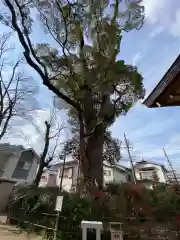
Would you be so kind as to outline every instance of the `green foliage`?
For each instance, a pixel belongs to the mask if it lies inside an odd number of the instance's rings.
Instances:
[[[31,231],[35,231],[40,233],[42,229],[32,224],[44,225],[43,226],[54,229],[55,223],[55,213],[54,209],[55,205],[55,201],[57,194],[58,189],[50,188],[42,188],[28,187],[24,188],[20,187],[21,188],[16,189],[10,200],[8,210],[9,208],[8,215],[9,221],[12,223],[18,223],[22,227],[27,229]],[[94,200],[90,197],[80,197],[76,194],[69,194],[63,191],[64,198],[62,211],[60,215],[59,228],[58,234],[62,236],[65,240],[68,236],[72,236],[74,238],[81,239],[81,233],[80,224],[82,220],[101,221],[108,221],[113,219],[113,215],[111,210],[109,207],[109,198],[106,198],[100,201],[98,200]],[[46,235],[52,236],[52,231],[47,230]]]
[[[5,19],[0,16],[2,21],[11,19],[12,25],[14,29],[18,34],[19,39],[24,49],[24,55],[28,64],[39,74],[44,84],[62,100],[75,109],[75,114],[78,119],[81,114],[81,124],[82,128],[81,141],[81,161],[84,178],[90,180],[92,184],[96,182],[100,189],[102,182],[102,153],[105,131],[113,124],[117,117],[126,114],[136,101],[144,97],[143,78],[135,66],[128,65],[124,61],[120,60],[120,46],[122,37],[124,31],[129,31],[133,29],[138,29],[142,26],[144,18],[144,8],[142,5],[142,0],[94,0],[86,1],[82,0],[72,1],[46,0],[25,1],[14,0],[12,5],[11,0],[4,0],[6,6],[11,14],[10,18]],[[47,42],[32,44],[30,34],[36,26],[37,19],[34,18],[33,10],[38,14],[41,23],[45,31],[53,42],[53,47]],[[117,141],[112,144],[109,141],[107,149],[117,149]],[[119,153],[116,151],[115,155],[109,156],[108,160],[112,162],[114,157],[119,159]],[[95,160],[96,155],[98,159]]]
[[[133,218],[132,223],[139,227],[143,227],[143,222],[147,222],[157,224],[166,224],[171,222],[172,226],[176,227],[176,217],[180,215],[180,200],[179,187],[177,188],[166,186],[158,186],[151,190],[146,189],[139,185],[127,184],[110,184],[107,186],[106,193],[100,199],[96,200],[89,196],[80,197],[78,194],[70,194],[63,191],[64,198],[62,211],[60,215],[59,229],[58,233],[61,239],[67,239],[69,236],[72,239],[81,239],[81,233],[80,224],[82,220],[99,221],[103,221],[104,227],[108,231],[108,222],[122,222],[131,226],[131,222],[126,219]],[[14,222],[14,217],[21,227],[28,229],[31,231],[40,231],[42,229],[33,225],[34,224],[42,225],[50,228],[54,228],[55,222],[55,213],[54,209],[55,203],[55,199],[57,195],[57,189],[49,188],[39,188],[29,187],[23,188],[21,187],[16,190],[13,195],[9,204],[9,212],[8,217],[10,222]],[[46,236],[52,236],[52,230],[47,230]],[[29,224],[23,222],[28,220]],[[134,208],[136,211],[132,212]]]
[[[88,4],[83,1],[69,2],[46,1],[42,0],[37,2],[36,6],[40,14],[40,19],[48,34],[51,35],[61,49],[62,55],[58,50],[54,49],[48,44],[40,44],[36,45],[36,50],[40,58],[46,65],[56,87],[74,101],[79,104],[83,112],[90,112],[84,114],[86,123],[90,117],[94,123],[93,129],[98,124],[102,122],[107,126],[111,125],[119,115],[125,114],[136,100],[144,96],[144,91],[142,81],[142,76],[137,72],[137,68],[126,64],[121,60],[116,60],[120,50],[120,46],[123,30],[128,31],[131,29],[141,27],[144,16],[144,9],[139,0],[135,2],[114,0],[115,1],[90,1]],[[125,9],[122,13],[121,9]]]
[[[107,130],[106,130],[104,139],[103,150],[103,161],[107,162],[111,164],[115,164],[120,161],[121,157],[121,142],[116,138],[112,137],[111,132]],[[76,133],[71,137],[73,138],[69,140],[64,147],[67,151],[67,155],[68,154],[72,156],[74,160],[79,160],[80,156],[79,149],[79,138],[77,133]],[[76,129],[77,131],[77,128]]]

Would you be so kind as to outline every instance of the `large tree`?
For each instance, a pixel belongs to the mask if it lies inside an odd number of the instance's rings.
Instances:
[[[103,146],[106,129],[113,123],[118,116],[125,114],[136,100],[144,97],[144,91],[142,81],[142,77],[137,71],[137,67],[126,64],[119,58],[121,41],[123,31],[128,31],[132,29],[141,27],[144,17],[144,9],[141,4],[141,0],[100,0],[92,0],[88,1],[80,0],[75,1],[41,0],[37,1],[3,0],[11,15],[7,15],[0,17],[4,23],[9,23],[10,18],[13,29],[17,32],[20,41],[24,49],[24,55],[28,63],[41,77],[45,86],[55,93],[57,97],[76,109],[79,125],[80,152],[81,168],[85,182],[90,183],[91,186],[97,183],[98,187],[102,188],[102,176]],[[56,48],[53,48],[45,42],[42,44],[33,44],[31,40],[31,32],[37,20],[33,18],[35,12],[39,14],[41,23],[45,27],[46,33],[50,35],[54,41]]]

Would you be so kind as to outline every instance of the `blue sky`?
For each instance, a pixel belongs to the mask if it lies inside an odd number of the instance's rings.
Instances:
[[[127,63],[137,65],[139,70],[144,78],[144,83],[146,90],[146,97],[156,85],[173,62],[180,52],[180,4],[179,0],[144,0],[146,12],[146,16],[144,25],[141,30],[124,33],[119,58],[124,59]],[[124,132],[126,133],[128,138],[131,142],[133,147],[132,154],[135,159],[140,160],[143,158],[149,160],[156,161],[160,163],[165,163],[162,148],[165,148],[175,167],[180,171],[180,123],[178,119],[180,111],[180,107],[169,108],[149,109],[139,102],[126,115],[119,118],[111,128],[113,136],[117,137],[122,140]],[[39,93],[37,97],[39,104],[38,109],[33,113],[35,121],[41,126],[44,121],[49,115],[49,109],[51,105],[51,93],[43,86],[39,84]],[[21,127],[30,140],[32,145],[41,149],[40,137],[35,129],[28,122],[22,122]],[[36,42],[44,41],[44,32],[38,27],[34,28],[33,40]],[[27,67],[24,67],[24,71],[33,76],[35,80],[39,81],[39,77],[31,70]],[[5,138],[13,143],[17,143],[17,139],[14,135],[10,137]],[[60,121],[65,121],[66,117],[64,112],[60,117]],[[17,137],[20,143],[24,144],[24,138]],[[16,40],[17,51],[21,51],[20,45],[19,47]],[[69,132],[67,131],[64,138],[68,138]],[[125,157],[126,155],[125,150],[123,150]],[[121,163],[126,163],[123,159]]]
[[[146,96],[150,93],[176,58],[180,53],[180,2],[177,0],[145,0],[144,3],[146,11],[146,17],[144,27],[139,31],[134,31],[125,34],[123,40],[121,48],[120,58],[125,59],[129,63],[137,65],[144,78],[144,83],[146,90]],[[132,143],[133,149],[132,155],[138,159],[142,158],[165,163],[165,161],[162,150],[163,146],[167,150],[168,154],[176,168],[180,169],[180,126],[178,118],[180,111],[180,107],[167,108],[149,109],[147,108],[139,102],[128,112],[128,114],[124,117],[119,118],[111,128],[113,135],[123,140],[123,133],[126,132],[127,136]]]

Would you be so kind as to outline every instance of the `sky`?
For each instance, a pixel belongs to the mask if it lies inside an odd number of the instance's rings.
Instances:
[[[144,79],[144,85],[146,89],[146,98],[160,80],[176,58],[180,52],[180,0],[144,0],[145,12],[145,21],[143,26],[139,31],[135,30],[123,34],[123,36],[119,58],[125,60],[126,63],[136,65]],[[123,140],[124,132],[131,143],[133,160],[139,161],[143,159],[158,162],[166,165],[166,161],[161,148],[165,148],[175,168],[180,172],[180,120],[179,122],[180,107],[148,109],[140,100],[131,109],[126,116],[119,117],[111,128],[113,136]],[[33,119],[41,129],[44,121],[49,117],[49,109],[52,105],[52,94],[41,84],[39,84],[39,77],[30,69],[24,65],[24,70],[32,76],[38,84],[37,105],[37,109],[33,111]],[[42,137],[37,132],[35,128],[27,121],[23,121],[15,127],[16,132],[22,131],[28,138],[32,146],[41,150]],[[27,145],[27,141],[21,136],[13,132],[12,136],[8,135],[4,141],[8,141],[12,143],[19,143]],[[39,27],[35,27],[33,34],[33,40],[37,42],[44,41],[43,32]],[[128,160],[125,147],[122,151],[124,156],[120,163],[127,164]],[[67,118],[64,110],[59,117],[59,121],[65,123]],[[62,140],[69,138],[69,131],[66,129]],[[16,51],[21,52],[21,47],[16,43],[17,48]],[[6,31],[8,30],[3,27]]]

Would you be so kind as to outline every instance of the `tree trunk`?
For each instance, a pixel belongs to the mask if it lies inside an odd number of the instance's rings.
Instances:
[[[39,182],[40,182],[44,167],[45,167],[44,164],[40,163],[36,176],[34,180],[33,185],[37,187],[39,186]]]
[[[83,119],[81,114],[79,114],[80,132],[79,131],[80,137],[80,150],[79,148],[80,152],[80,170],[82,171],[80,171],[82,175],[84,184],[84,187],[87,188],[86,183],[88,183],[88,182],[90,178],[89,169],[90,171],[89,164],[86,154],[86,146],[85,139],[84,135],[85,137],[85,132]]]
[[[103,125],[102,124],[98,126],[97,126],[94,131],[93,134],[88,137],[86,144],[86,154],[89,164],[89,173],[91,178],[93,182],[98,188],[100,191],[103,187],[103,149],[104,139],[105,129]]]
[[[85,138],[85,133],[87,134],[90,132],[91,126],[85,125],[81,116],[79,116],[80,124],[80,166],[81,172],[83,176],[84,181],[84,185],[87,191],[89,192],[93,192],[97,190],[97,188],[102,190],[103,186],[103,146],[104,142],[105,128],[103,124],[98,125],[94,130],[94,131],[87,136]]]

